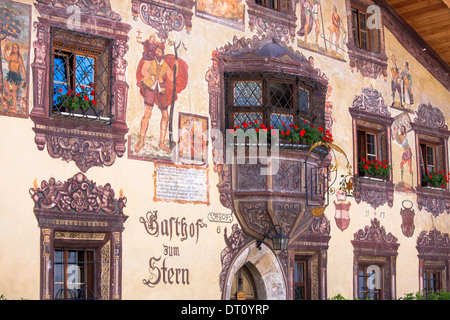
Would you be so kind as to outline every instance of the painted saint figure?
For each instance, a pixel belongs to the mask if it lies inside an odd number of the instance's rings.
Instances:
[[[23,81],[25,78],[25,68],[23,60],[20,51],[18,44],[13,44],[9,55],[6,54],[10,49],[9,45],[5,49],[4,55],[4,59],[8,62],[8,72],[6,78],[4,82],[6,92],[5,96],[10,99],[12,96],[12,104],[10,107],[11,111],[15,112],[19,93],[18,94],[18,90],[23,83]]]
[[[137,81],[140,88],[140,93],[144,98],[145,111],[140,126],[139,139],[134,148],[135,153],[140,151],[144,146],[146,133],[148,128],[154,105],[156,104],[161,112],[159,148],[169,153],[172,146],[167,147],[164,143],[167,131],[169,119],[168,107],[176,100],[177,96],[173,94],[173,90],[177,93],[181,92],[187,85],[187,71],[188,67],[184,61],[180,59],[175,59],[175,55],[169,54],[165,55],[165,47],[164,43],[155,41],[155,37],[151,35],[147,41],[140,42],[144,47],[143,57],[139,63],[136,74]],[[174,83],[174,65],[177,69],[176,80]]]
[[[414,99],[412,89],[412,78],[409,69],[409,64],[410,63],[406,62],[404,68],[401,72],[401,74],[403,85],[402,89],[403,91],[403,102],[409,105],[415,104],[414,103]]]
[[[408,141],[406,134],[406,128],[403,124],[400,128],[400,133],[398,133],[398,128],[395,128],[394,131],[395,134],[394,139],[402,146],[403,150],[402,159],[400,164],[401,174],[401,179],[403,182],[404,172],[404,167],[405,163],[407,163],[409,168],[409,172],[411,176],[411,183],[413,186],[413,179],[412,158],[412,152],[410,147]]]
[[[329,32],[330,30],[330,34],[329,41],[330,45],[333,44],[333,36],[335,37],[335,41],[334,43],[337,49],[339,46],[340,34],[340,30],[342,27],[342,21],[338,13],[337,14],[337,9],[335,5],[333,5],[332,10],[332,17],[331,15],[332,20],[331,24],[328,27]]]
[[[305,40],[305,44],[307,41],[307,37],[312,30],[315,23],[315,42],[317,45],[320,35],[320,23],[319,19],[320,11],[320,0],[313,0],[311,3],[311,0],[301,0],[302,11],[301,22],[301,29],[296,33],[300,36],[304,36]]]
[[[394,54],[392,54],[391,57],[391,61],[392,65],[391,70],[392,79],[391,81],[392,99],[393,101],[392,106],[396,105],[395,104],[395,96],[396,92],[398,92],[400,100],[400,107],[403,107],[402,102],[402,95],[401,76],[400,71],[397,65],[396,59]]]

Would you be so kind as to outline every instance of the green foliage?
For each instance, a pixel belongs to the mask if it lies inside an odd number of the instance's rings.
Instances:
[[[448,292],[444,290],[436,291],[436,292],[432,291],[427,293],[423,292],[408,293],[403,297],[401,297],[397,300],[450,300],[450,292]],[[333,297],[326,299],[329,300],[348,300],[348,299],[344,297],[339,293]],[[356,298],[352,300],[364,300],[362,299]],[[366,299],[369,300],[374,300],[372,299]]]
[[[398,299],[401,300],[450,300],[450,292],[444,291],[445,290],[436,291],[436,292],[432,291],[427,293],[423,292],[409,293],[405,294],[405,296],[401,298]]]

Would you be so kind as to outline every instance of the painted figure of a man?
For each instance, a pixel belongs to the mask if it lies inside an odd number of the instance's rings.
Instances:
[[[135,153],[140,151],[143,147],[145,142],[145,138],[154,106],[156,104],[161,113],[159,148],[169,153],[172,146],[167,147],[164,143],[168,127],[169,120],[169,106],[174,103],[177,98],[177,93],[181,92],[186,86],[188,77],[187,72],[188,68],[185,62],[181,59],[175,58],[174,54],[169,54],[165,55],[165,47],[164,43],[156,41],[154,37],[150,37],[144,44],[144,49],[143,56],[138,66],[137,73],[137,81],[140,88],[140,93],[144,99],[145,110],[140,126],[139,139],[134,148]],[[174,66],[177,70],[176,75],[176,81],[174,81]]]

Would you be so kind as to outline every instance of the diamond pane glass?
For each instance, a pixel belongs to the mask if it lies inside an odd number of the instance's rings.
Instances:
[[[308,91],[305,89],[300,87],[298,88],[299,98],[299,106],[301,111],[304,112],[309,113],[310,111],[310,104],[309,91]]]
[[[234,106],[253,106],[262,104],[262,86],[260,81],[234,81]]]
[[[270,115],[271,119],[271,126],[274,126],[272,127],[277,128],[284,125],[287,126],[291,125],[289,124],[294,124],[294,119],[292,115],[281,114],[277,113],[273,113]]]

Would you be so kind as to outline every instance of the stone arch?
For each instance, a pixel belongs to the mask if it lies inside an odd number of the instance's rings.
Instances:
[[[254,240],[244,248],[234,258],[230,267],[225,283],[224,289],[222,293],[222,299],[228,300],[230,296],[230,292],[234,276],[239,269],[245,265],[249,270],[253,278],[255,284],[257,296],[259,300],[286,300],[287,298],[286,281],[281,264],[272,250],[264,244],[261,245],[261,251],[256,247],[256,243]]]

